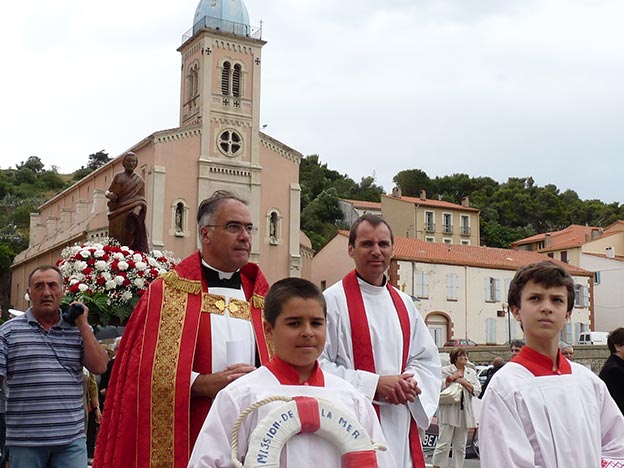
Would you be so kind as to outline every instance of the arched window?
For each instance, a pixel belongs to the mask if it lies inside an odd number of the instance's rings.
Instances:
[[[234,97],[240,97],[240,89],[241,69],[241,65],[239,64],[235,64],[234,67],[233,73],[232,88],[232,92]]]
[[[222,95],[226,96],[230,96],[230,78],[231,66],[230,62],[223,62],[222,76],[222,80],[221,87]]]

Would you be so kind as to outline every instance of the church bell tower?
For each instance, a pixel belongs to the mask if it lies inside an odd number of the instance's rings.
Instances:
[[[261,62],[261,49],[266,42],[261,40],[261,28],[251,28],[246,7],[242,0],[200,0],[195,12],[193,26],[183,37],[183,42],[178,50],[181,54],[180,127],[196,127],[200,133],[198,195],[200,201],[219,189],[232,190],[249,201],[249,207],[255,220],[259,215],[260,185],[260,145],[259,122]]]

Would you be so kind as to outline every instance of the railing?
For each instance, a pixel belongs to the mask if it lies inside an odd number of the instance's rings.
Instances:
[[[444,224],[442,230],[443,228],[443,233],[448,234],[452,234],[453,232],[453,225]]]
[[[253,27],[246,24],[229,21],[214,17],[205,16],[198,21],[182,36],[182,43],[186,42],[190,38],[199,31],[205,29],[220,31],[227,33],[251,38],[260,40],[262,36],[262,27]]]
[[[425,223],[424,226],[425,233],[426,232],[432,233],[435,232],[436,227],[435,223]]]
[[[471,234],[471,228],[468,226],[461,226],[460,230],[460,234],[463,236],[470,236]]]

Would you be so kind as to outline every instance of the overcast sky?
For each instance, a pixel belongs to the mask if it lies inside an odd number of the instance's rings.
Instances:
[[[461,173],[504,181],[509,177],[533,177],[538,185],[555,184],[560,190],[573,189],[584,199],[624,202],[622,177],[624,166],[624,46],[624,2],[617,0],[246,0],[252,25],[263,24],[263,60],[261,120],[266,133],[306,155],[317,153],[326,165],[357,180],[372,174],[389,193],[395,173],[417,167],[432,177]],[[99,2],[76,0],[15,2],[0,18],[0,48],[3,66],[0,75],[0,167],[8,168],[34,155],[68,173],[87,163],[88,155],[103,149],[115,157],[153,132],[178,126],[181,35],[191,27],[197,0],[110,0]]]

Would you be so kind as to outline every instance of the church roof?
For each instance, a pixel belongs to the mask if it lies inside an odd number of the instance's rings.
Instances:
[[[243,0],[200,0],[195,12],[193,23],[193,33],[205,28],[214,29],[233,34],[244,36],[250,36],[251,30],[248,12]]]

